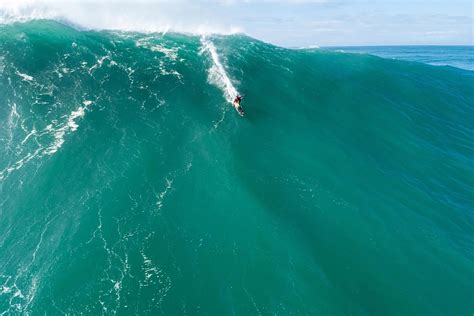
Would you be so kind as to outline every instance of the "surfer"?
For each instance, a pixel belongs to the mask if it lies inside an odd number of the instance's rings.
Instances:
[[[242,96],[238,95],[237,95],[233,102],[233,104],[238,113],[242,116],[244,116],[244,112],[241,106]]]
[[[234,99],[234,103],[239,104],[239,106],[242,99],[242,96],[239,95],[235,97],[237,98]]]

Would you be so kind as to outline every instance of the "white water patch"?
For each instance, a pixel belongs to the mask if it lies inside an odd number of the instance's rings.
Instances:
[[[202,52],[208,51],[212,61],[212,65],[208,72],[208,79],[210,83],[216,86],[221,89],[227,101],[232,104],[232,103],[235,98],[239,93],[238,92],[232,83],[224,67],[221,62],[218,54],[216,48],[213,43],[204,36],[201,38],[202,48]]]
[[[13,132],[20,118],[20,115],[18,114],[17,107],[16,103],[12,103],[10,113],[8,118],[9,136],[9,141],[8,145],[10,146],[13,139]]]
[[[182,78],[182,75],[177,71],[173,69],[172,70],[168,70],[165,65],[165,63],[161,60],[160,59],[159,66],[160,74],[164,76],[170,75],[174,76],[179,80],[183,79]]]
[[[178,48],[176,47],[171,48],[167,48],[162,45],[156,45],[150,47],[150,50],[157,52],[163,53],[166,57],[173,61],[176,61],[178,57],[177,51],[178,53]]]
[[[144,250],[140,251],[143,261],[142,270],[144,278],[143,281],[139,281],[139,291],[141,292],[142,288],[153,287],[159,286],[158,290],[154,292],[154,297],[152,301],[155,306],[160,306],[170,290],[172,286],[171,280],[158,265],[155,264],[146,254]],[[147,239],[151,236],[149,236],[145,239]]]
[[[65,136],[70,133],[74,132],[78,129],[79,125],[77,121],[80,118],[84,117],[87,107],[91,105],[94,102],[90,100],[84,100],[82,105],[65,117],[64,121],[58,124],[56,120],[54,120],[42,130],[38,131],[34,128],[28,133],[22,141],[21,145],[25,144],[29,139],[43,136],[48,134],[52,136],[53,140],[49,145],[45,146],[38,143],[38,148],[30,152],[15,162],[10,164],[2,170],[0,170],[0,181],[5,180],[9,174],[16,170],[20,169],[26,164],[35,158],[40,158],[46,155],[50,156],[54,154],[62,147],[65,142]],[[16,104],[13,104],[9,120],[10,125],[14,124],[14,117],[18,121],[19,115],[16,109]]]
[[[172,48],[167,47],[162,44],[156,44],[149,41],[152,40],[156,40],[159,38],[155,36],[151,36],[147,37],[141,38],[135,41],[135,46],[147,49],[153,52],[158,52],[163,54],[171,63],[167,63],[162,57],[159,61],[159,66],[160,74],[164,76],[170,75],[175,77],[180,80],[184,77],[178,72],[174,69],[168,69],[167,64],[174,65],[177,61],[181,62],[185,59],[178,59],[178,51],[179,51],[178,47],[170,47]]]
[[[35,79],[31,76],[23,73],[21,73],[18,71],[16,71],[16,74],[21,77],[24,81],[32,81]]]
[[[43,148],[40,147],[33,152],[28,154],[24,157],[0,171],[0,180],[4,180],[11,172],[21,169],[23,166],[34,158],[38,156]]]
[[[16,103],[13,103],[11,107],[11,111],[9,117],[9,123],[11,123],[14,119],[15,118],[19,118],[19,115],[17,109]]]
[[[35,128],[33,128],[25,137],[22,141],[21,144],[22,146],[27,142],[30,137],[36,135],[37,132]]]
[[[104,56],[98,59],[96,63],[91,67],[89,68],[88,72],[91,76],[93,72],[98,69],[101,68],[105,60],[109,60],[110,58],[110,56],[106,55],[108,56]]]
[[[155,44],[150,42],[150,40],[156,40],[160,37],[152,36],[148,36],[150,37],[146,37],[138,39],[134,44],[138,47],[142,47],[150,50],[154,52],[159,52],[163,54],[169,59],[172,61],[176,61],[178,58],[178,47],[170,47],[172,48],[167,47],[162,44]]]
[[[50,146],[45,149],[44,154],[51,155],[57,152],[61,148],[65,141],[64,137],[68,132],[72,132],[76,131],[79,126],[76,121],[77,118],[82,118],[85,114],[85,105],[84,107],[80,107],[76,110],[71,112],[66,121],[60,128],[54,129],[51,124],[47,126],[47,130],[53,134],[54,138],[54,142]]]
[[[158,194],[155,193],[157,198],[156,206],[157,206],[159,212],[163,206],[164,205],[164,201],[166,197],[173,189],[172,185],[177,177],[182,176],[189,172],[189,171],[192,167],[192,162],[188,162],[184,168],[179,170],[179,169],[169,173],[165,178],[165,185],[163,190]]]
[[[0,74],[3,74],[5,68],[4,57],[5,56],[0,56]]]
[[[159,193],[157,202],[156,204],[158,208],[160,211],[163,205],[164,198],[165,198],[168,192],[171,188],[174,180],[173,178],[171,179],[165,178],[166,183],[165,187],[163,191]]]

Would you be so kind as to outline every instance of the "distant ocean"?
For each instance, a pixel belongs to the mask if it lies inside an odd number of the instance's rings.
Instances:
[[[341,52],[367,54],[371,54],[385,58],[419,62],[437,66],[450,66],[470,70],[474,70],[474,46],[364,46],[360,46],[356,47],[330,47],[324,48]]]
[[[474,311],[474,75],[471,48],[400,47],[396,48],[342,48],[346,53],[320,49],[299,50],[280,48],[242,35],[218,36],[78,30],[51,20],[0,24],[0,315],[472,315]],[[243,94],[244,117],[240,117],[230,105],[235,94]]]

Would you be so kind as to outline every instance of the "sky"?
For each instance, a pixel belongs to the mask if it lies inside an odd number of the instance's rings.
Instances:
[[[103,29],[116,29],[142,31],[172,31],[196,33],[229,33],[242,32],[261,40],[285,47],[331,46],[377,45],[474,45],[474,15],[473,0],[223,0],[98,0],[94,1],[80,0],[0,0],[0,22],[21,17],[56,18],[84,28]]]

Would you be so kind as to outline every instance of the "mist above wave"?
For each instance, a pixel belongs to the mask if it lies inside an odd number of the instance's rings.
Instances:
[[[91,2],[46,0],[46,1],[23,0],[15,1],[6,0],[0,3],[0,24],[5,24],[45,19],[58,21],[84,29],[107,30],[135,31],[144,33],[155,32],[165,33],[169,31],[196,34],[233,34],[243,32],[243,28],[233,24],[231,19],[211,12],[204,6],[186,1],[150,1],[122,2],[110,0]]]

